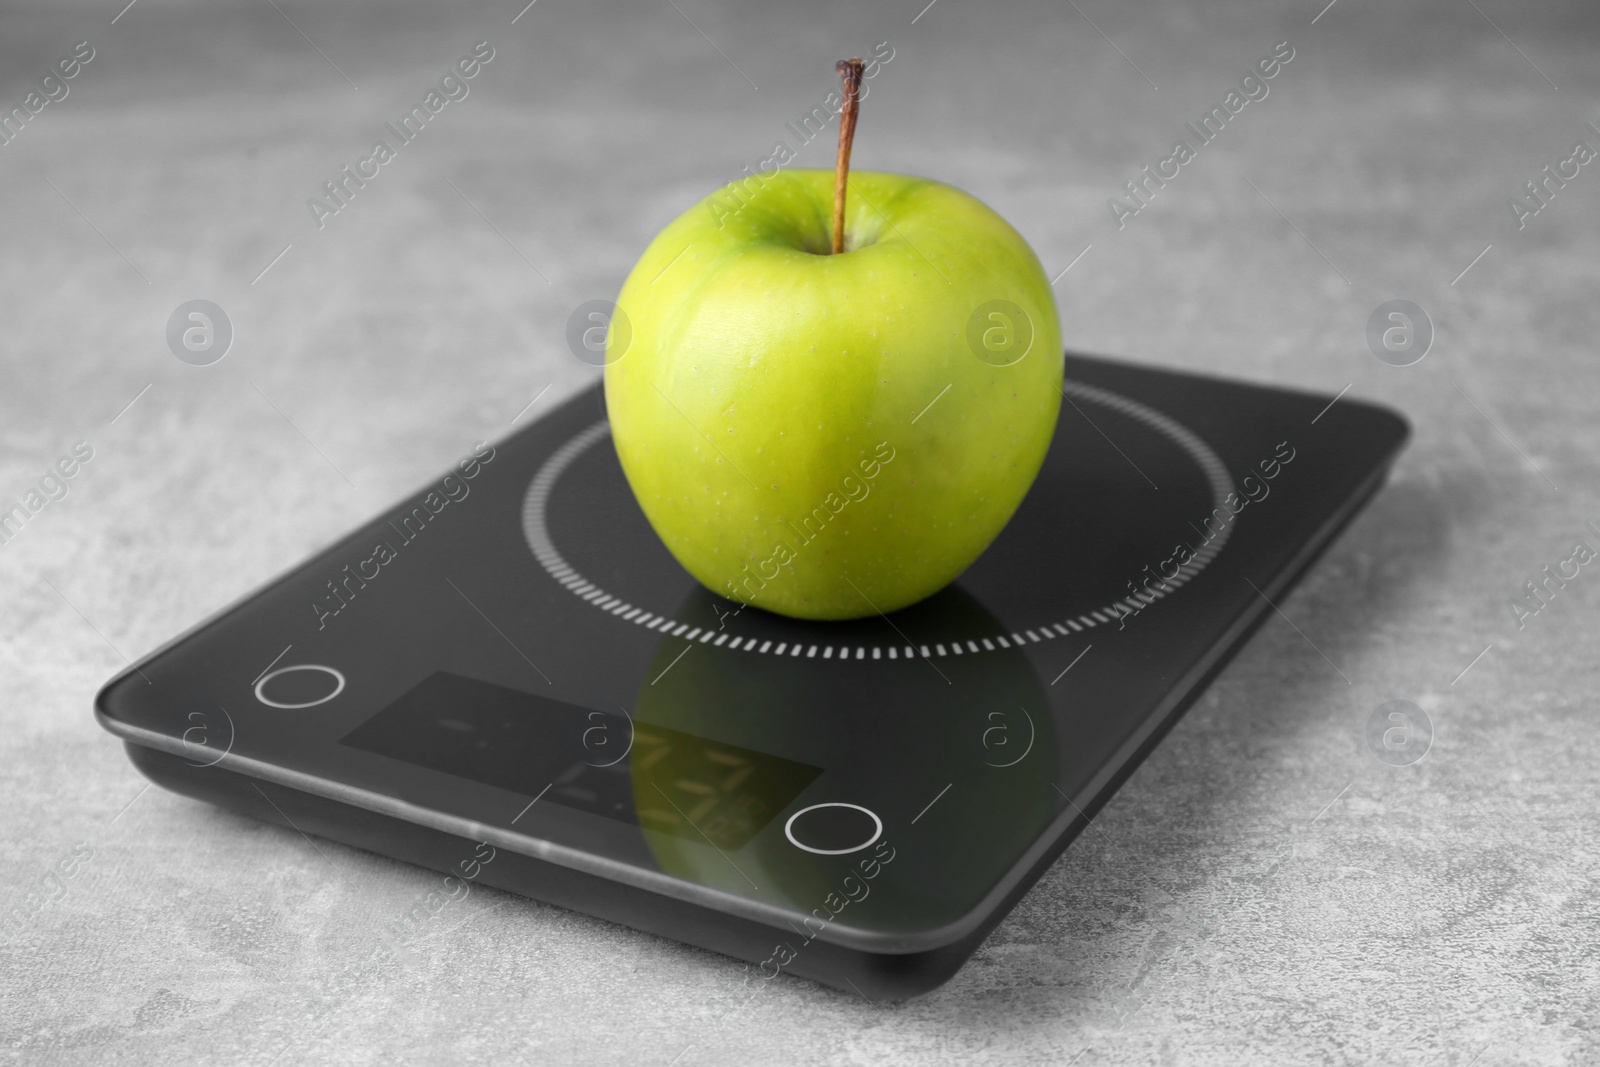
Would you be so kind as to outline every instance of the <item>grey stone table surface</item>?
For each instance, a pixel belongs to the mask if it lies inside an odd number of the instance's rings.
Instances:
[[[0,1055],[25,1063],[802,1063],[1542,1064],[1599,1062],[1596,637],[1600,579],[1584,567],[1534,615],[1511,609],[1524,584],[1599,539],[1600,376],[1595,369],[1600,171],[1577,163],[1533,201],[1525,184],[1600,141],[1600,21],[1592,4],[1294,2],[737,4],[707,0],[406,5],[94,0],[0,10],[0,103],[10,110],[83,40],[94,54],[0,151],[0,504],[21,501],[80,440],[94,455],[0,550]],[[969,189],[1016,223],[1056,277],[1069,343],[1080,350],[1391,402],[1414,420],[1415,437],[1389,485],[1067,853],[946,986],[914,1002],[878,1006],[795,979],[759,983],[736,961],[487,889],[439,914],[408,969],[378,962],[376,935],[434,885],[429,872],[228,814],[145,785],[89,709],[109,675],[429,478],[476,438],[497,438],[543,389],[527,419],[594,380],[562,341],[572,308],[614,292],[651,235],[684,207],[785,142],[806,166],[830,165],[829,136],[803,146],[790,127],[834,87],[833,60],[890,46],[863,111],[857,165],[932,175]],[[305,204],[481,39],[495,54],[457,100],[320,229]],[[1284,40],[1294,56],[1256,99],[1120,227],[1108,204]],[[1368,315],[1395,297],[1423,305],[1437,332],[1425,360],[1395,368],[1367,349]],[[236,334],[222,362],[189,367],[167,350],[168,314],[195,297],[224,307]],[[1396,698],[1425,708],[1435,732],[1427,757],[1404,767],[1379,762],[1364,743],[1370,712]]]

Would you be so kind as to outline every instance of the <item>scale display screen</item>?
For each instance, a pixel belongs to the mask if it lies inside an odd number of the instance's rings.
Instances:
[[[343,745],[680,837],[706,841],[723,850],[738,850],[823,772],[821,768],[657,725],[638,725],[621,711],[608,713],[442,671],[437,671],[339,740]]]

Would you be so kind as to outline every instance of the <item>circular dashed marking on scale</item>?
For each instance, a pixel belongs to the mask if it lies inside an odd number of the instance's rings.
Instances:
[[[890,659],[978,654],[1077,634],[1135,613],[1186,585],[1216,558],[1232,534],[1232,524],[1225,525],[1171,577],[1162,576],[1166,588],[1148,589],[1075,616],[1022,630],[945,642],[867,646],[777,642],[696,627],[621,599],[585,578],[563,558],[550,535],[546,513],[550,496],[559,478],[581,454],[610,433],[609,423],[602,418],[567,441],[545,461],[528,485],[522,511],[524,536],[545,573],[576,596],[613,616],[664,634],[727,649],[811,659]],[[1180,448],[1200,469],[1210,488],[1214,508],[1231,514],[1224,501],[1234,490],[1227,466],[1202,439],[1171,417],[1121,394],[1085,383],[1065,380],[1062,389],[1067,396],[1123,415],[1151,428]]]

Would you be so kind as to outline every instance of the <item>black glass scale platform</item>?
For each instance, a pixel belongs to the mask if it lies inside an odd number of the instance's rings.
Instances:
[[[147,657],[105,685],[95,710],[146,776],[170,789],[277,823],[731,955],[767,978],[793,973],[877,999],[916,995],[949,978],[1148,753],[1302,572],[1379,487],[1408,433],[1403,419],[1374,405],[1068,355],[1062,415],[1050,453],[1029,496],[993,546],[953,586],[910,609],[841,624],[796,621],[735,604],[700,587],[666,552],[632,498],[612,449],[598,385],[495,446],[484,445],[410,499]]]

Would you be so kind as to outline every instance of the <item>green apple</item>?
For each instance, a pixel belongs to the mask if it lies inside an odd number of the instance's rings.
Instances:
[[[893,611],[937,592],[969,566],[1000,532],[1029,489],[1050,445],[1062,398],[1060,329],[1050,281],[1022,236],[975,197],[936,181],[888,173],[850,172],[842,254],[830,254],[834,172],[790,169],[727,187],[681,215],[652,242],[623,286],[607,355],[605,391],[614,443],[629,484],[656,533],[690,574],[720,595],[785,615],[811,619],[843,619]]]

